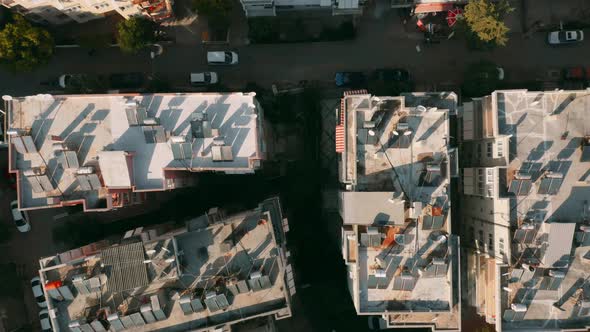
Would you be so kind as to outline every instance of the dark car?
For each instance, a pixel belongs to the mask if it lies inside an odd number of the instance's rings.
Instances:
[[[146,76],[142,73],[136,72],[131,72],[129,73],[121,73],[111,74],[109,77],[109,85],[110,89],[120,90],[139,89],[144,88],[146,80]]]
[[[366,79],[365,75],[361,72],[338,72],[335,76],[335,82],[336,86],[340,87],[344,87],[357,88],[365,87],[366,83]]]
[[[382,69],[378,69],[374,71],[373,75],[373,79],[380,80],[387,82],[392,82],[390,81],[399,82],[405,82],[410,80],[410,74],[407,70],[399,68],[389,69],[391,68],[384,68]]]

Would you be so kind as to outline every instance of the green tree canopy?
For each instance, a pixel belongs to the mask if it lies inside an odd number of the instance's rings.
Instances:
[[[200,15],[203,15],[209,18],[214,17],[223,17],[228,16],[232,9],[232,0],[193,0],[193,5]]]
[[[497,45],[503,46],[508,42],[507,34],[509,30],[503,21],[504,16],[513,10],[507,1],[503,0],[496,2],[492,2],[489,0],[472,0],[465,6],[464,18],[470,30],[475,33],[478,38],[484,42],[493,43]]]
[[[118,32],[117,37],[118,44],[122,51],[129,53],[136,53],[154,42],[154,23],[151,21],[143,17],[133,17],[131,18],[120,22],[117,27]]]
[[[0,60],[15,71],[29,71],[34,69],[41,65],[48,63],[53,53],[54,42],[52,37],[49,32],[41,28],[33,26],[20,15],[15,15],[11,22],[7,23],[0,32]]]

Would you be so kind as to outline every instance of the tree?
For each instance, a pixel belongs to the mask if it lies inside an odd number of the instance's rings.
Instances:
[[[33,26],[20,15],[15,15],[11,22],[7,23],[0,32],[0,60],[12,69],[16,71],[30,71],[42,65],[47,64],[53,53],[54,42],[52,37],[49,32],[41,28]]]
[[[503,21],[505,15],[513,11],[507,0],[503,0],[493,3],[489,0],[472,0],[465,6],[464,19],[469,29],[482,41],[488,43],[492,43],[496,45],[504,46],[508,40],[507,35],[509,30]]]
[[[496,90],[499,84],[499,74],[497,65],[488,61],[482,61],[471,64],[466,70],[462,89],[462,94],[466,97],[481,97],[487,95]]]
[[[193,0],[193,5],[194,9],[198,11],[198,14],[203,15],[209,18],[214,17],[224,17],[228,16],[232,9],[232,0]]]
[[[154,34],[154,23],[151,21],[143,17],[133,17],[125,21],[121,21],[118,25],[117,30],[118,30],[117,39],[119,46],[123,52],[130,53],[136,53],[145,48],[155,41]]]

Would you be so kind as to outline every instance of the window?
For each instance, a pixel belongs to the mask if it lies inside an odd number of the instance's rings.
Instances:
[[[481,230],[478,231],[479,235],[479,241],[482,243],[484,243],[484,238],[483,231]]]
[[[482,149],[481,144],[478,143],[477,146],[477,158],[478,160],[481,159],[482,153]]]
[[[488,158],[492,158],[493,156],[493,143],[491,142],[487,142],[486,147],[486,155]]]
[[[473,241],[475,241],[475,235],[474,228],[470,226],[469,229],[469,235],[468,235],[470,240]]]
[[[493,237],[491,233],[488,233],[488,250],[493,251],[494,249],[494,244]]]
[[[497,151],[498,157],[503,157],[503,141],[499,140],[497,143]]]

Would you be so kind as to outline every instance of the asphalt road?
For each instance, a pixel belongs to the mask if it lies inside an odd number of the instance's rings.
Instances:
[[[575,65],[584,65],[590,55],[590,43],[565,47],[549,47],[545,42],[545,33],[538,33],[525,40],[520,33],[511,34],[508,45],[490,52],[478,52],[467,50],[464,40],[456,38],[434,45],[426,46],[421,43],[422,36],[418,33],[405,31],[402,24],[394,19],[384,20],[363,20],[359,26],[358,38],[353,41],[316,43],[229,46],[204,46],[195,40],[194,44],[175,44],[166,46],[163,54],[152,61],[147,51],[135,56],[122,54],[117,48],[100,50],[93,56],[89,56],[86,50],[74,48],[57,49],[49,65],[32,73],[14,74],[4,71],[0,72],[0,94],[25,95],[48,91],[48,87],[40,85],[40,82],[55,78],[64,73],[107,73],[136,71],[159,74],[168,78],[174,86],[188,86],[188,74],[195,71],[214,70],[218,72],[222,83],[230,87],[241,87],[247,82],[255,82],[266,87],[277,81],[316,80],[330,82],[337,70],[366,71],[381,67],[403,67],[409,69],[417,82],[460,83],[464,70],[469,63],[482,59],[489,59],[504,67],[507,80],[518,82],[536,79],[542,76],[547,69]],[[240,58],[239,66],[211,67],[206,64],[206,49],[221,49],[225,48],[236,50]],[[419,53],[416,48],[417,44],[422,47]]]

